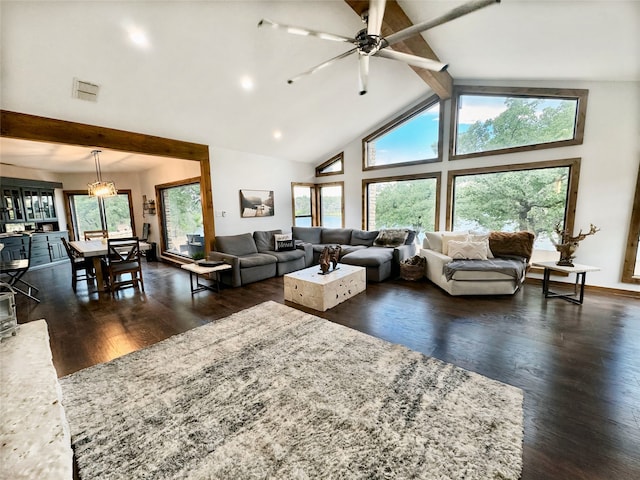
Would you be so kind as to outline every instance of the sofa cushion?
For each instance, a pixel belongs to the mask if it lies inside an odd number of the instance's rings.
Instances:
[[[279,228],[278,230],[264,231],[254,231],[253,236],[256,246],[258,252],[262,252],[275,249],[274,239],[274,235],[283,233]]]
[[[294,261],[299,259],[304,258],[305,254],[304,250],[294,249],[295,250],[279,251],[272,251],[268,253],[276,258],[278,262],[285,262]]]
[[[306,243],[317,244],[321,243],[322,227],[304,227],[292,226],[292,233],[294,240],[299,240]]]
[[[489,236],[489,242],[490,248],[494,256],[519,256],[524,257],[529,261],[533,251],[533,245],[535,238],[534,234],[526,231],[514,232],[502,232],[492,231]]]
[[[487,242],[474,242],[468,241],[464,242],[456,241],[450,241],[448,244],[448,256],[454,259],[487,260]]]
[[[226,236],[216,236],[216,250],[220,252],[238,256],[253,254],[258,252],[253,236],[249,233]]]
[[[405,244],[409,234],[409,231],[405,229],[385,229],[380,231],[373,243],[374,246],[383,247],[394,247],[399,246]]]
[[[351,234],[351,238],[350,245],[360,245],[369,247],[373,245],[373,243],[379,232],[380,231],[366,231],[362,230],[354,229]]]
[[[476,233],[470,232],[468,238],[469,241],[474,242],[483,242],[486,244],[487,254],[487,258],[495,258],[491,251],[489,244],[489,233]]]
[[[391,261],[393,257],[393,249],[384,247],[370,247],[368,248],[360,249],[347,254],[340,261],[345,264],[368,267],[375,267]]]
[[[292,238],[292,234],[274,234],[274,251],[278,252],[283,251],[293,250],[296,248],[294,240]]]
[[[435,231],[433,232],[425,232],[425,238],[423,242],[423,247],[429,249],[433,250],[439,253],[443,253],[442,244],[442,235],[446,233],[447,234],[453,234],[457,235],[469,233],[466,231],[456,231],[452,232],[440,231]]]
[[[352,229],[332,228],[323,228],[322,230],[321,243],[328,244],[348,245],[351,241]]]
[[[410,245],[414,243],[416,239],[416,232],[413,230],[407,230],[408,234],[406,239],[405,242],[406,245]]]
[[[465,233],[446,232],[442,234],[442,247],[441,252],[445,255],[449,255],[448,250],[448,243],[451,241],[459,241],[463,242],[468,240],[468,235],[469,234]]]
[[[341,250],[340,257],[341,257],[352,252],[359,250],[365,250],[369,247],[367,247],[363,245],[341,245]]]
[[[253,253],[255,254],[246,255],[239,258],[240,266],[241,269],[257,267],[271,264],[275,264],[278,260],[273,255],[262,253]]]

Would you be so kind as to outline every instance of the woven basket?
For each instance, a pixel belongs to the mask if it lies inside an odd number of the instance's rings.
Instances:
[[[403,280],[407,280],[414,281],[421,279],[425,273],[426,259],[420,256],[414,256],[400,263],[400,276]]]

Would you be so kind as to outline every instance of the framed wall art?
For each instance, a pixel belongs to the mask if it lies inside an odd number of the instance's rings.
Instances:
[[[274,192],[269,190],[240,190],[240,209],[242,218],[274,216]]]

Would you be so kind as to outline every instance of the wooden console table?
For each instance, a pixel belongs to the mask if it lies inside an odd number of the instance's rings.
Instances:
[[[232,265],[224,263],[223,264],[211,266],[202,265],[195,263],[181,264],[182,269],[189,271],[191,293],[193,294],[205,290],[214,290],[213,286],[201,283],[200,284],[199,277],[201,276],[205,276],[212,280],[215,284],[215,291],[219,292],[220,279],[219,275],[221,271],[232,269]],[[210,274],[215,274],[213,279]],[[195,277],[195,285],[194,282],[194,275]]]

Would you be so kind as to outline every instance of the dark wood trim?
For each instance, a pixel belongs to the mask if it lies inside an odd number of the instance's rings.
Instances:
[[[344,152],[340,152],[340,153],[334,156],[328,160],[317,166],[315,170],[315,177],[322,177],[336,175],[344,174]],[[338,161],[342,161],[342,167],[339,171],[323,173],[322,170],[323,169]]]
[[[456,170],[448,171],[447,181],[446,229],[452,230],[453,202],[453,198],[454,192],[453,181],[456,176],[472,175],[484,173],[495,173],[511,171],[531,170],[535,169],[561,167],[570,167],[568,183],[568,195],[564,221],[565,229],[571,232],[574,230],[575,216],[577,201],[581,158],[566,159],[518,164],[503,165]]]
[[[6,186],[25,187],[30,188],[49,189],[62,188],[63,184],[60,182],[56,182],[40,180],[24,179],[18,178],[4,177],[0,177],[0,185]]]
[[[342,191],[341,198],[341,227],[344,228],[345,224],[345,209],[344,186],[344,182],[340,181],[338,182],[329,182],[325,183],[315,184],[315,189],[317,197],[316,203],[317,207],[316,209],[317,211],[318,225],[321,226],[322,218],[321,212],[322,206],[321,191],[323,187],[340,186]]]
[[[180,186],[188,185],[196,183],[200,184],[201,196],[201,202],[202,200],[202,188],[201,177],[193,177],[185,179],[169,182],[162,184],[155,185],[156,208],[158,219],[159,228],[164,231],[164,211],[161,191],[164,189]],[[168,253],[167,252],[167,246],[165,237],[162,230],[160,233],[160,254],[164,257],[170,257],[178,259],[182,257]],[[207,241],[205,236],[205,242]]]
[[[626,247],[621,282],[636,284],[640,284],[640,277],[634,276],[634,274],[638,252],[638,242],[640,235],[640,169],[639,167],[635,194],[634,198]]]
[[[406,166],[442,162],[444,121],[444,102],[439,100],[437,96],[433,95],[401,114],[372,133],[363,138],[362,143],[362,171],[385,169],[401,167]],[[419,159],[407,162],[369,166],[367,163],[367,144],[372,141],[382,136],[402,124],[410,120],[424,111],[437,104],[439,104],[438,150],[436,157],[427,159]]]
[[[377,183],[412,180],[427,179],[431,179],[432,178],[436,180],[435,205],[434,229],[439,231],[439,215],[440,207],[441,185],[441,172],[432,172],[428,173],[410,174],[407,175],[380,177],[362,179],[362,230],[368,230],[368,206],[367,197],[368,187],[370,184]]]
[[[69,233],[69,240],[83,240],[78,236],[78,232],[75,231],[75,226],[72,218],[70,197],[73,195],[88,195],[87,190],[63,190],[65,216],[67,223],[67,229]],[[118,189],[118,194],[122,194],[126,193],[128,197],[129,209],[132,231],[132,236],[136,236],[136,227],[134,217],[132,193],[132,189]]]
[[[209,147],[205,145],[97,126],[8,111],[0,109],[0,136],[33,141],[39,141],[109,149],[200,162],[201,186],[205,243],[205,250],[208,245],[211,250],[215,236],[215,228],[209,152]]]
[[[317,209],[316,188],[316,184],[312,183],[291,182],[291,192],[292,214],[292,225],[296,225],[296,219],[295,210],[296,212],[294,187],[310,187],[311,217],[311,222],[312,226],[318,226]]]
[[[451,102],[449,146],[449,160],[456,160],[489,156],[528,151],[532,151],[581,144],[583,143],[588,95],[588,89],[566,89],[519,87],[474,86],[462,85],[455,85]],[[578,105],[574,135],[573,139],[530,145],[464,154],[455,154],[455,143],[457,136],[457,119],[459,96],[466,94],[473,94],[493,96],[531,97],[544,98],[577,99]]]
[[[388,0],[386,4],[381,33],[383,37],[387,37],[393,33],[397,32],[413,25],[413,23],[395,0]],[[447,71],[441,72],[436,72],[411,66],[411,67],[426,84],[443,100],[450,98],[452,94],[453,86],[453,79]],[[393,50],[428,58],[440,61],[435,53],[422,35],[417,34],[393,45]],[[369,0],[344,0],[355,12],[359,17],[364,12],[369,9]]]

